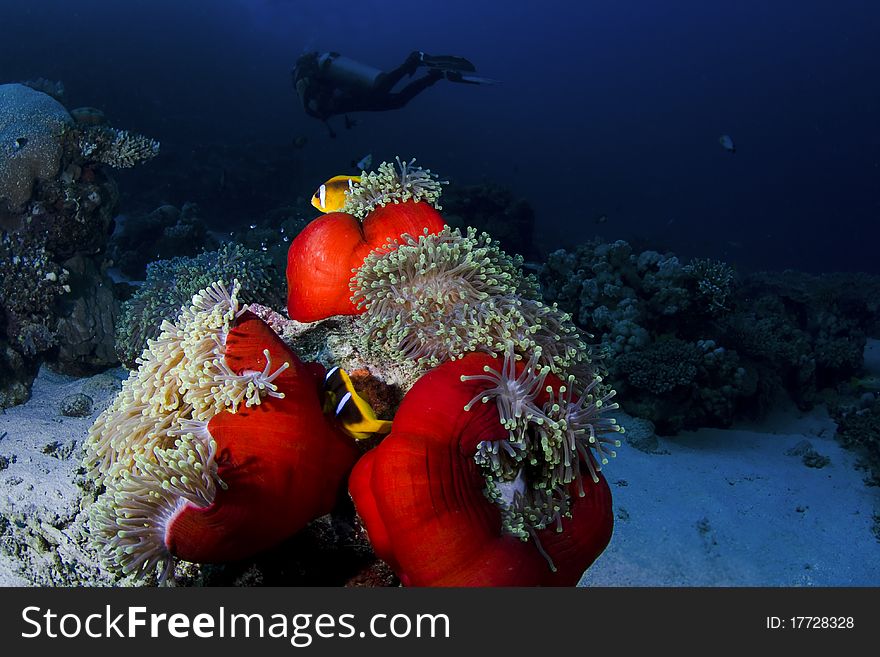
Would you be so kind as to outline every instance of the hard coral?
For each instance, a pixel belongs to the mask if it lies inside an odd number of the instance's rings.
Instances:
[[[116,168],[130,168],[154,158],[159,152],[160,145],[158,141],[125,130],[117,129],[102,125],[77,128],[76,134],[76,143],[84,161],[102,164]]]
[[[195,295],[175,325],[165,321],[160,337],[151,340],[119,396],[92,426],[86,446],[85,464],[90,476],[107,489],[89,511],[91,532],[109,563],[128,573],[147,574],[164,562],[166,576],[171,572],[175,558],[204,562],[236,560],[273,546],[331,508],[340,484],[358,455],[355,447],[323,414],[318,390],[324,369],[304,365],[262,321],[239,306],[237,281],[229,292],[220,282]]]
[[[59,102],[46,94],[21,84],[0,84],[0,204],[5,202],[12,211],[21,208],[31,197],[35,182],[39,180],[52,180],[58,173],[62,156],[62,136],[72,123],[71,117]]]
[[[510,344],[503,359],[475,353],[445,364],[424,375],[405,396],[391,434],[355,466],[348,486],[377,554],[391,565],[406,586],[574,585],[609,541],[613,524],[610,490],[599,471],[612,452],[605,446],[619,443],[609,436],[621,429],[603,414],[617,405],[607,403],[614,392],[599,392],[597,380],[579,391],[572,377],[564,383],[537,364],[535,353],[527,362],[518,361]]]
[[[55,309],[58,298],[71,291],[67,284],[68,272],[53,262],[40,239],[35,236],[14,235],[4,234],[0,240],[0,309],[4,323],[0,334],[5,334],[16,348],[26,356],[34,356],[55,344],[55,331],[57,320]]]

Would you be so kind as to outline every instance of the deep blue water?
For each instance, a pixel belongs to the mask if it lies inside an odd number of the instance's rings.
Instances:
[[[738,0],[734,2],[627,0],[601,2],[438,0],[342,3],[270,0],[27,0],[0,0],[0,82],[39,77],[64,81],[67,106],[98,106],[118,125],[162,140],[164,158],[119,178],[125,190],[147,187],[157,167],[184,161],[178,157],[206,145],[227,144],[254,149],[255,161],[267,143],[284,150],[295,136],[308,136],[307,147],[295,152],[289,174],[291,195],[308,195],[328,176],[346,170],[350,161],[371,151],[377,160],[411,155],[460,184],[493,180],[512,188],[536,207],[541,245],[547,250],[599,235],[605,239],[639,239],[686,255],[723,257],[745,268],[880,271],[876,255],[880,201],[880,4],[871,0]],[[503,81],[496,87],[477,87],[440,82],[400,111],[360,115],[357,127],[329,139],[323,125],[303,114],[289,80],[294,61],[305,50],[334,50],[383,68],[392,68],[414,49],[468,56],[483,75]],[[737,153],[725,153],[717,139],[726,132],[736,141]]]

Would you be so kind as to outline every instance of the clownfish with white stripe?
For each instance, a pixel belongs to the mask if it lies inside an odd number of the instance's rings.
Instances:
[[[323,213],[337,212],[341,210],[345,203],[345,195],[352,190],[353,185],[360,182],[360,176],[340,175],[331,178],[321,185],[311,198],[311,205]]]
[[[392,427],[392,422],[378,419],[370,405],[356,392],[350,377],[346,371],[337,366],[329,370],[325,376],[324,385],[325,412],[333,412],[345,432],[357,441],[367,439],[376,434],[386,434],[390,432]]]

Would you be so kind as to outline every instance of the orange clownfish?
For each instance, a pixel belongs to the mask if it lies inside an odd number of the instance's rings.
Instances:
[[[360,182],[360,176],[342,175],[338,175],[333,177],[321,185],[314,194],[311,200],[311,204],[320,211],[325,213],[336,212],[340,211],[345,203],[345,194],[353,189],[353,185]]]

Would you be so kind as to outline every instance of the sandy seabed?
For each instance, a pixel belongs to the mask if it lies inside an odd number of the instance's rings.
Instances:
[[[880,489],[865,485],[865,472],[857,467],[858,455],[843,449],[834,437],[836,426],[821,405],[808,414],[792,409],[780,410],[759,423],[742,423],[730,429],[703,429],[669,438],[660,437],[654,450],[646,453],[625,443],[604,470],[614,494],[615,529],[610,545],[581,580],[582,585],[595,586],[880,586],[880,540],[875,534],[875,514],[880,514]],[[113,584],[112,576],[100,567],[82,535],[80,451],[90,425],[119,388],[125,370],[118,369],[86,379],[68,378],[43,368],[35,383],[31,400],[0,415],[0,586]],[[80,418],[63,417],[59,410],[62,398],[82,391],[96,402],[90,416]],[[866,352],[866,368],[880,375],[880,341],[871,341]],[[803,442],[831,461],[823,467],[810,467],[802,456]]]

